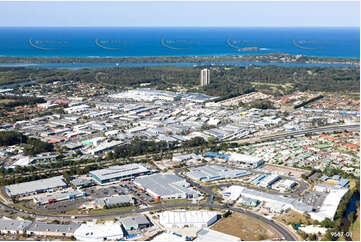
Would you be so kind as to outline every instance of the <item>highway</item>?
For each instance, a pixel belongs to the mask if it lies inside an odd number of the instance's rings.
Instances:
[[[268,140],[266,139],[285,138],[291,136],[295,136],[304,135],[309,133],[313,134],[318,133],[329,132],[347,130],[351,130],[358,131],[360,130],[360,126],[358,123],[357,125],[353,125],[333,126],[321,127],[308,129],[283,133],[279,134],[275,134],[264,136],[256,136],[251,138],[247,138],[236,140],[231,140],[226,142],[243,142],[246,140],[251,139]]]

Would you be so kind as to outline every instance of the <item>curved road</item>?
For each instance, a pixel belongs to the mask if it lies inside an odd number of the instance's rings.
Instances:
[[[22,211],[4,204],[1,205],[5,207],[14,211],[20,215],[31,216],[36,216],[41,218],[52,219],[74,220],[75,219],[83,220],[84,219],[99,219],[110,218],[120,216],[125,216],[130,215],[135,213],[139,213],[172,208],[198,207],[205,208],[221,209],[225,209],[244,214],[260,220],[274,228],[278,233],[282,235],[284,240],[293,241],[297,240],[288,230],[273,221],[266,218],[262,216],[252,212],[238,208],[217,205],[213,204],[208,204],[208,202],[204,204],[191,204],[187,203],[181,204],[162,204],[150,207],[128,211],[109,214],[99,215],[80,215],[75,218],[70,215],[65,216],[57,215],[43,215]]]

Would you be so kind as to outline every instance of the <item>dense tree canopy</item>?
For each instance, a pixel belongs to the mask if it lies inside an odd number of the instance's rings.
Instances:
[[[47,143],[35,138],[30,138],[18,132],[12,131],[3,131],[1,132],[0,133],[0,146],[6,146],[20,144],[25,144],[24,149],[25,155],[29,155],[33,156],[40,153],[52,151],[54,150],[53,144]]]
[[[223,97],[230,97],[253,91],[259,91],[286,94],[297,90],[302,91],[310,90],[315,91],[338,92],[348,93],[351,92],[358,92],[360,87],[360,77],[359,68],[299,67],[259,66],[250,66],[246,67],[234,66],[213,66],[209,67],[211,71],[211,81],[209,85],[199,88],[200,70],[207,66],[186,67],[174,66],[151,66],[149,67],[128,67],[106,68],[88,68],[75,70],[53,69],[0,68],[0,84],[27,81],[30,75],[39,82],[66,81],[70,80],[77,81],[83,81],[93,83],[101,83],[115,87],[135,87],[142,83],[151,83],[150,87],[156,87],[160,89],[174,88],[179,86],[187,88],[191,91],[202,92],[209,95]]]

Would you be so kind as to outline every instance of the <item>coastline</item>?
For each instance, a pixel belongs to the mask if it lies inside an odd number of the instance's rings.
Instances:
[[[270,54],[232,55],[211,55],[199,56],[191,55],[169,56],[151,56],[135,57],[131,56],[125,57],[53,57],[37,57],[17,56],[19,57],[11,56],[0,56],[0,63],[6,64],[15,63],[31,64],[36,63],[36,64],[45,63],[184,63],[188,62],[195,63],[210,62],[214,63],[223,62],[253,62],[276,63],[303,63],[308,64],[312,63],[325,64],[343,64],[360,65],[360,58],[330,57],[318,56],[295,55],[283,53],[272,53]]]

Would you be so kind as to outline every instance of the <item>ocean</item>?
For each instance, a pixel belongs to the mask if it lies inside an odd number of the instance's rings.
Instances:
[[[310,56],[360,58],[360,28],[217,28],[202,27],[184,28],[159,27],[155,28],[137,27],[128,28],[122,27],[73,28],[57,27],[19,27],[15,28],[0,27],[0,56],[27,57],[125,57],[130,56],[134,57],[145,56],[196,56],[260,54],[279,53],[298,54]]]

